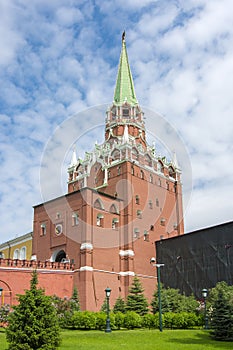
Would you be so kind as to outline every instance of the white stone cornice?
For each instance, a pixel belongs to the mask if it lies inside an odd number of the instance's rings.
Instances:
[[[126,256],[133,257],[135,255],[133,250],[120,250],[119,255],[122,257],[128,257]]]
[[[81,244],[80,250],[85,250],[85,249],[89,250],[93,250],[93,245],[91,243],[85,242]]]
[[[135,276],[135,273],[132,271],[121,271],[119,274],[119,275],[124,277],[127,276]]]
[[[93,271],[93,267],[89,266],[83,266],[81,267],[80,268],[80,272],[85,271],[91,271],[92,272]]]

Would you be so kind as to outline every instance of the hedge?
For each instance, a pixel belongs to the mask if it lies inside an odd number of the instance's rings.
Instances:
[[[120,312],[115,313],[110,313],[110,322],[112,330],[117,329],[125,328],[129,329],[142,328],[156,329],[159,328],[159,314],[148,314],[141,316],[133,311],[129,311],[124,314]],[[75,311],[71,319],[64,328],[67,328],[83,330],[105,330],[106,326],[106,314],[103,312]],[[197,327],[201,326],[203,321],[201,317],[193,313],[189,313],[185,312],[177,313],[168,312],[163,314],[162,317],[163,327],[170,329],[185,329]]]

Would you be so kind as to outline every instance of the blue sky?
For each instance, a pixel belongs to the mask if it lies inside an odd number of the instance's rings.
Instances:
[[[1,231],[0,242],[32,230],[33,211],[32,206],[42,202],[40,178],[41,161],[48,141],[59,125],[75,114],[97,105],[110,104],[112,100],[121,46],[121,31],[126,30],[127,48],[137,96],[140,104],[165,116],[166,121],[176,129],[188,153],[192,169],[192,197],[186,205],[185,220],[187,231],[232,220],[233,204],[232,198],[233,188],[232,144],[233,126],[233,27],[232,22],[233,4],[231,0],[175,0],[161,1],[139,0],[118,1],[104,0],[90,1],[48,0],[0,0],[0,153],[1,176],[0,199]],[[82,137],[82,147],[89,149],[94,137]],[[92,125],[80,118],[83,130]],[[63,192],[66,188],[66,177],[63,170]],[[99,140],[100,133],[99,128],[95,138]],[[98,123],[103,125],[105,114]],[[186,169],[183,163],[183,174]]]

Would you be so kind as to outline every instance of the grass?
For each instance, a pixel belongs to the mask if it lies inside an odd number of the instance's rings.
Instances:
[[[208,332],[203,330],[164,330],[162,333],[157,330],[133,330],[131,331],[124,330],[120,331],[115,331],[108,334],[98,331],[62,331],[62,344],[59,348],[59,350],[72,350],[76,349],[81,350],[114,350],[118,349],[131,350],[149,350],[153,349],[166,350],[206,350],[211,349],[215,350],[226,349],[232,349],[232,342],[221,342],[213,341],[209,336]],[[7,350],[7,345],[4,332],[0,332],[0,350]]]

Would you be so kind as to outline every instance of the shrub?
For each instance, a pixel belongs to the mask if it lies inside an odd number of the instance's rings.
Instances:
[[[75,311],[71,319],[71,324],[73,329],[81,329],[85,330],[96,329],[96,316],[94,312],[85,311],[81,312],[79,311]]]
[[[182,313],[174,313],[170,312],[168,313],[164,313],[163,318],[164,316],[164,326],[165,328],[176,329],[183,329],[192,328],[199,325],[200,321],[200,318],[194,313],[180,312]]]
[[[106,327],[106,313],[104,312],[97,312],[96,314],[95,312],[96,318],[96,329],[100,330],[104,330]]]
[[[142,317],[142,327],[151,329],[154,328],[158,328],[159,324],[158,314],[147,314],[143,316]]]
[[[115,326],[118,330],[119,329],[124,327],[125,314],[121,313],[122,312],[117,312],[115,315]]]
[[[124,318],[124,324],[125,328],[129,329],[140,328],[142,323],[142,320],[140,315],[133,311],[127,311]]]

